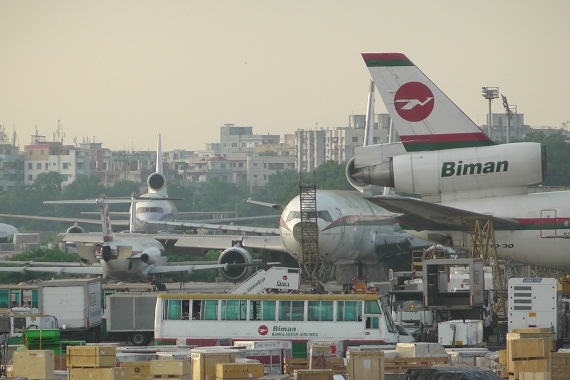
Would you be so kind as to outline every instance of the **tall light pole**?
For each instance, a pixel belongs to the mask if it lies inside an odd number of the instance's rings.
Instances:
[[[487,99],[489,100],[488,126],[488,137],[492,140],[491,133],[492,112],[491,108],[492,100],[498,98],[499,96],[499,88],[497,87],[482,87],[482,96]]]
[[[509,132],[510,126],[510,122],[513,116],[513,113],[510,108],[506,96],[505,96],[501,94],[503,105],[505,109],[507,116],[507,132],[506,141],[507,145],[509,142],[509,138],[510,130]]]

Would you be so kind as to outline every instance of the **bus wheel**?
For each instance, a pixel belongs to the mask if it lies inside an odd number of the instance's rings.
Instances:
[[[143,333],[134,333],[131,338],[131,341],[133,345],[138,346],[144,346],[148,344],[148,341],[147,336]]]

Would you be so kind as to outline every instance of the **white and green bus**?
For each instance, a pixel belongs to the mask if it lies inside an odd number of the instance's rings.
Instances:
[[[345,348],[350,345],[391,344],[399,342],[412,342],[413,338],[402,329],[395,325],[385,298],[375,294],[329,294],[325,295],[309,294],[265,294],[259,295],[237,294],[214,294],[158,293],[155,315],[155,344],[174,344],[181,341],[188,345],[211,346],[234,340],[290,340],[293,344],[293,356],[299,357],[306,356],[307,341],[342,341]]]

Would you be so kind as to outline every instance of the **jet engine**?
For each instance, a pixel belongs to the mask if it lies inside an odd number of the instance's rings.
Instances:
[[[478,189],[505,188],[535,184],[544,180],[546,175],[546,155],[544,146],[538,143],[527,143],[505,144],[485,147],[467,148],[460,148],[437,151],[410,152],[391,157],[387,160],[366,166],[357,164],[359,160],[350,161],[346,171],[350,183],[357,188],[363,184],[373,184],[379,186],[393,187],[396,192],[433,195]]]
[[[69,227],[66,231],[66,233],[70,234],[73,233],[85,233],[85,230],[79,224],[75,223],[73,226]]]
[[[224,250],[220,256],[218,262],[220,264],[245,264],[242,266],[231,266],[226,269],[220,269],[220,275],[228,281],[235,282],[240,282],[251,276],[253,260],[251,255],[245,248],[238,246],[234,246],[234,247]]]
[[[142,261],[146,264],[156,264],[161,256],[161,254],[159,250],[154,248],[150,248],[142,252],[140,256]]]
[[[157,172],[153,172],[148,178],[147,182],[148,188],[157,191],[161,190],[165,185],[166,181],[165,177],[161,174]]]

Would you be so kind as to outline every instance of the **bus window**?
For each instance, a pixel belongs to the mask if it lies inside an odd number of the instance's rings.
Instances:
[[[362,321],[361,308],[361,301],[337,301],[337,321]]]
[[[222,311],[221,320],[246,320],[246,309],[247,301],[239,300],[222,300]]]
[[[307,320],[310,321],[333,321],[333,301],[308,301]]]
[[[379,327],[379,317],[366,316],[366,329],[378,329]]]
[[[164,319],[173,320],[177,320],[181,319],[181,300],[169,300],[165,303],[166,309],[166,318]]]
[[[380,307],[377,301],[366,301],[365,304],[365,313],[368,314],[381,314]]]
[[[201,301],[199,300],[193,300],[192,303],[192,319],[195,320],[199,320],[201,319],[200,314],[201,316]]]
[[[283,321],[304,321],[304,301],[279,301],[279,311],[278,320]]]
[[[182,319],[185,320],[189,320],[190,310],[189,306],[190,304],[188,300],[183,300],[182,303]]]
[[[203,305],[202,312],[202,318],[200,319],[209,320],[217,320],[218,318],[218,300],[205,300]]]
[[[274,321],[275,319],[275,315],[276,301],[272,300],[272,301],[263,300],[265,301],[262,301],[262,320],[269,321]]]

